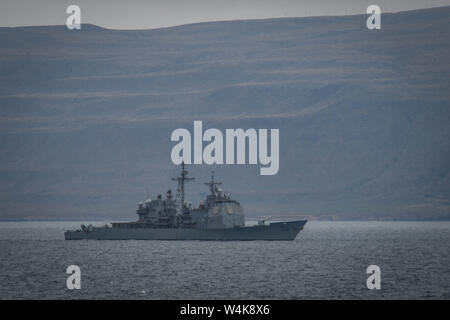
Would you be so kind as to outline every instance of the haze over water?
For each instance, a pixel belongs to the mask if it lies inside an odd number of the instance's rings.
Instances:
[[[230,299],[450,299],[450,222],[308,222],[295,241],[288,242],[251,241],[247,242],[155,241],[64,241],[63,230],[78,228],[81,222],[0,222],[0,299]],[[366,286],[366,267],[374,263],[381,267],[381,290],[368,290]],[[81,271],[81,290],[67,290],[66,285],[66,267],[72,264],[80,265]],[[103,224],[95,221],[94,226]]]

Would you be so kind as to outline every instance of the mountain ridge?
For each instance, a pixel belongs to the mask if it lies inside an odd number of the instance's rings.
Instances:
[[[287,18],[210,22],[150,30],[114,30],[98,28],[96,32],[70,31],[62,27],[0,28],[0,119],[1,123],[0,218],[63,217],[132,218],[136,202],[145,199],[146,189],[153,196],[175,187],[169,179],[179,171],[170,161],[170,134],[176,127],[192,130],[193,120],[203,120],[204,128],[280,128],[280,173],[272,177],[259,177],[259,166],[190,166],[193,175],[206,182],[212,169],[244,207],[248,216],[298,214],[316,216],[335,216],[341,219],[437,219],[450,217],[450,154],[449,147],[450,55],[448,19],[450,7],[382,14],[382,30],[370,31],[365,28],[366,15]],[[188,197],[197,202],[208,192],[198,180],[188,186]]]

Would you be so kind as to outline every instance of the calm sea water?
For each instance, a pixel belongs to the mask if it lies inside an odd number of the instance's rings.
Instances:
[[[79,228],[80,222],[0,222],[0,298],[5,299],[322,299],[450,299],[450,222],[309,222],[294,242],[263,242],[135,241],[65,241],[62,236],[65,229]],[[366,268],[373,263],[381,267],[381,290],[368,290],[366,286]],[[73,263],[81,268],[81,290],[68,290],[66,286],[66,268]]]

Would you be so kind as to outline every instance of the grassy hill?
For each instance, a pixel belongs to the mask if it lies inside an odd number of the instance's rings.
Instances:
[[[84,24],[81,31],[69,31],[64,26],[0,28],[0,218],[134,218],[134,210],[138,201],[176,187],[170,179],[179,169],[170,162],[171,132],[178,127],[192,130],[193,120],[203,120],[203,128],[280,128],[280,172],[274,176],[259,176],[259,166],[190,166],[189,171],[198,179],[187,186],[188,198],[197,202],[208,192],[204,184],[213,169],[228,191],[243,204],[249,217],[270,214],[275,217],[298,215],[346,219],[449,219],[450,215],[450,32],[449,24],[450,7],[383,14],[381,31],[368,31],[365,26],[366,16],[292,18],[204,23],[162,29],[129,31],[111,30]]]

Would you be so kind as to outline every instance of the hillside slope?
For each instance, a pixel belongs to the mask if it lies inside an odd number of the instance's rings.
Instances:
[[[108,30],[83,24],[81,32],[67,30],[64,26],[9,28],[0,28],[0,218],[118,218],[133,219],[136,202],[177,187],[169,179],[179,171],[170,161],[170,133],[178,127],[192,130],[193,120],[203,120],[204,128],[280,128],[280,172],[274,176],[259,176],[259,166],[214,166],[215,174],[243,205],[249,217],[269,214],[273,216],[308,215],[321,218],[360,219],[450,219],[450,7],[382,15],[382,31],[370,31],[365,28],[365,16],[295,18],[204,23],[157,30],[129,31]],[[198,202],[208,191],[201,182],[208,180],[211,166],[194,166],[189,169],[196,180],[188,185],[188,198]]]

